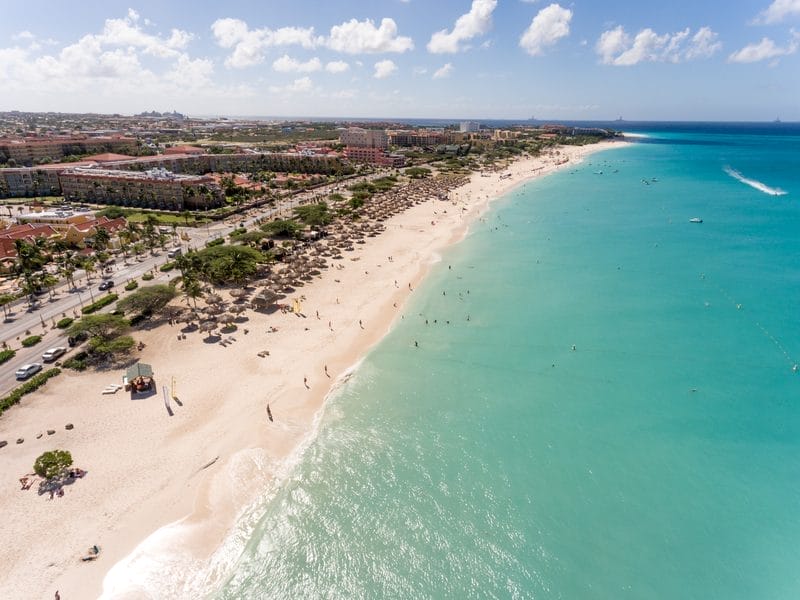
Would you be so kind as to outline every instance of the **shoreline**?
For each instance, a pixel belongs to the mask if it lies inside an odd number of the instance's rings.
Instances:
[[[157,397],[139,403],[120,396],[99,396],[105,382],[118,378],[118,371],[64,375],[0,418],[0,434],[10,440],[25,432],[25,445],[5,448],[0,456],[4,475],[1,497],[16,547],[0,550],[7,571],[0,595],[18,598],[48,597],[58,588],[65,598],[98,596],[120,598],[170,596],[163,587],[147,590],[156,575],[170,581],[173,591],[185,596],[217,586],[238,556],[243,540],[232,541],[242,518],[250,519],[238,533],[246,536],[248,524],[258,519],[258,510],[314,440],[329,397],[340,389],[372,348],[392,330],[408,298],[441,258],[440,252],[468,236],[470,225],[487,212],[492,202],[530,180],[576,164],[592,153],[628,144],[617,141],[578,147],[558,147],[559,155],[517,160],[509,167],[488,177],[473,173],[469,183],[450,192],[451,203],[431,199],[385,221],[386,231],[342,260],[343,269],[328,268],[319,279],[291,295],[302,296],[307,318],[289,314],[250,314],[248,336],[237,330],[232,349],[203,343],[197,333],[179,341],[172,327],[164,325],[137,335],[147,344],[140,357],[153,365],[159,385],[176,378],[178,395],[184,404],[168,419]],[[30,470],[34,456],[54,446],[72,450],[76,466],[87,469],[90,475],[69,488],[66,497],[52,501],[19,490],[16,479]],[[34,431],[62,422],[75,422],[75,430],[32,441]],[[104,550],[99,560],[82,564],[76,557],[95,542]],[[271,404],[276,422],[266,420],[265,403]],[[260,348],[270,348],[270,357],[255,357]],[[266,326],[278,326],[276,333],[264,333]],[[59,388],[70,390],[66,400]],[[569,162],[554,164],[568,155]]]

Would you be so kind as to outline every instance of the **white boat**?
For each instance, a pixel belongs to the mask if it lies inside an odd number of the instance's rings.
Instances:
[[[689,220],[690,223],[703,223],[703,219],[699,217],[694,217]]]

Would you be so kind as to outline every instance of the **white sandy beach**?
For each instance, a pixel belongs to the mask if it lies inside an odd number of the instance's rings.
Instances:
[[[331,386],[385,335],[442,249],[462,238],[470,225],[494,199],[528,179],[576,164],[587,154],[625,143],[609,142],[583,147],[559,147],[557,156],[524,159],[491,176],[472,175],[470,183],[450,193],[451,202],[432,199],[386,221],[386,231],[338,261],[344,269],[327,269],[319,279],[291,294],[289,300],[303,296],[302,316],[278,312],[269,315],[248,311],[249,321],[240,325],[230,346],[205,343],[199,331],[179,339],[180,325],[133,333],[147,345],[138,356],[153,367],[159,389],[175,379],[179,405],[169,417],[160,394],[135,402],[123,391],[111,396],[99,393],[107,384],[120,382],[123,371],[64,373],[0,417],[0,438],[11,442],[0,451],[0,498],[5,542],[0,549],[0,598],[52,598],[57,589],[63,599],[192,597],[192,591],[213,584],[226,562],[218,555],[206,580],[190,576],[208,569],[210,558],[225,540],[244,508],[253,505],[271,485],[279,484],[283,468],[309,438]],[[23,492],[17,479],[29,473],[38,454],[56,448],[67,449],[87,475],[66,488],[64,497],[38,496],[36,486]],[[140,575],[147,570],[169,580],[169,586],[153,590]],[[83,563],[79,558],[95,543],[102,549],[99,559]],[[54,428],[57,433],[36,439],[36,434]],[[267,420],[266,403],[270,404],[274,422]],[[256,356],[261,350],[269,350],[269,357]],[[23,436],[24,444],[12,443]]]

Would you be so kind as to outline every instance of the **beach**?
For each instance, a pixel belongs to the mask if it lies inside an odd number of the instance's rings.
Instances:
[[[109,396],[100,393],[108,384],[121,382],[122,370],[76,373],[67,371],[0,417],[0,438],[11,441],[0,453],[2,480],[0,491],[8,543],[0,551],[5,570],[0,586],[0,596],[19,599],[51,597],[57,589],[63,598],[124,598],[157,597],[137,583],[136,570],[153,558],[147,538],[172,523],[181,533],[160,549],[186,557],[182,564],[204,565],[228,536],[236,521],[269,487],[277,485],[314,431],[327,395],[403,315],[403,306],[444,248],[463,238],[472,222],[484,214],[491,202],[527,180],[576,164],[588,154],[624,143],[610,142],[594,145],[558,147],[558,154],[518,160],[508,168],[490,175],[474,173],[469,183],[449,193],[449,200],[431,199],[385,221],[386,231],[351,253],[316,280],[289,296],[301,304],[301,314],[248,312],[249,321],[239,326],[229,346],[205,343],[200,332],[181,335],[180,326],[165,325],[133,334],[145,344],[137,357],[152,365],[160,393],[143,401],[132,401],[124,391]],[[37,496],[36,488],[20,490],[19,478],[31,472],[34,460],[42,452],[56,448],[70,450],[76,465],[88,473],[67,487],[63,497]],[[161,397],[161,386],[173,387],[181,405],[171,404],[175,415],[169,416]],[[102,549],[97,560],[83,563],[80,559],[93,544]],[[165,573],[179,579],[187,573]]]

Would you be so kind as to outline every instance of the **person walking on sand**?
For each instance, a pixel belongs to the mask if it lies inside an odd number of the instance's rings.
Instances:
[[[266,409],[268,418],[270,422],[273,422],[273,417],[269,403],[268,402]]]
[[[328,368],[327,364],[325,365],[324,366],[324,371],[326,376],[330,378],[330,376],[328,372]]]

